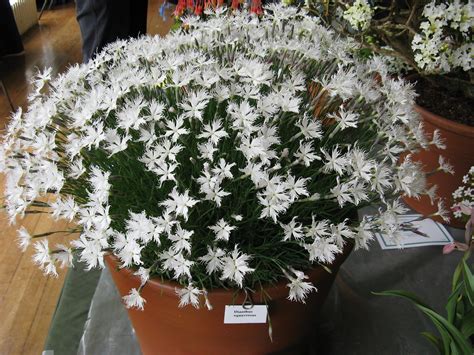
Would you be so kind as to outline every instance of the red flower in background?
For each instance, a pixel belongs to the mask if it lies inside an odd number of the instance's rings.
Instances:
[[[263,13],[261,0],[252,0],[251,5],[250,12],[258,15],[262,15]]]
[[[198,16],[202,15],[205,9],[210,8],[217,8],[229,4],[223,0],[179,0],[174,11],[173,15],[177,17],[181,17],[188,9],[190,13]],[[262,15],[263,13],[262,4],[261,0],[250,0],[250,13],[253,13],[257,15]],[[241,9],[244,2],[243,0],[232,0],[230,3],[230,8],[237,10]]]

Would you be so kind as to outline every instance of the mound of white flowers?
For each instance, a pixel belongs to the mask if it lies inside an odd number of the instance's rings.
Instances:
[[[217,287],[254,288],[288,278],[290,300],[302,301],[316,287],[307,281],[304,273],[315,264],[331,263],[348,239],[365,248],[376,230],[397,238],[402,229],[397,216],[405,210],[394,198],[403,193],[413,197],[427,192],[424,175],[408,155],[399,166],[400,154],[440,141],[436,134],[433,142],[427,142],[412,107],[414,93],[404,82],[388,77],[384,66],[379,58],[363,63],[352,56],[353,43],[339,38],[299,10],[271,5],[261,19],[247,14],[211,14],[206,22],[188,17],[183,28],[164,37],[149,37],[113,43],[88,64],[73,67],[53,80],[49,70],[36,76],[35,91],[30,95],[28,111],[14,114],[3,138],[0,167],[7,174],[6,209],[12,222],[28,213],[46,213],[78,223],[69,245],[50,249],[56,234],[31,236],[23,227],[19,231],[19,243],[24,250],[32,243],[37,252],[34,259],[48,274],[55,274],[57,264],[71,265],[74,253],[91,268],[104,267],[103,254],[114,253],[123,267],[132,268],[142,280],[142,286],[124,298],[128,306],[144,307],[140,292],[151,276],[175,280],[184,287],[176,290],[183,306],[190,303],[197,307],[206,291]],[[358,208],[377,203],[383,206],[372,219],[353,220]]]

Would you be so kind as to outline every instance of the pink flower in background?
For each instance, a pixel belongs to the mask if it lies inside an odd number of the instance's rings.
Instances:
[[[451,244],[446,244],[443,248],[443,254],[449,254],[456,249],[456,247],[455,243],[449,243]]]
[[[443,254],[450,254],[453,250],[465,251],[468,249],[468,245],[465,243],[458,242],[454,242],[449,244],[448,244],[443,247]]]

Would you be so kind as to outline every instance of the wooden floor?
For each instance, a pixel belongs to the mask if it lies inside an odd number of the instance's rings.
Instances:
[[[0,212],[0,354],[10,355],[21,354],[41,354],[65,275],[65,270],[61,271],[58,278],[46,278],[31,261],[32,249],[22,254],[16,245],[16,226],[9,226],[5,213]],[[0,60],[0,77],[4,82],[15,106],[25,107],[26,99],[29,89],[28,82],[38,68],[52,67],[54,73],[62,72],[71,64],[81,62],[81,39],[78,25],[75,19],[74,4],[58,6],[44,13],[39,25],[28,31],[23,37],[25,56]],[[149,34],[163,34],[168,31],[172,20],[169,15],[165,23],[159,16],[160,0],[149,0],[148,30]],[[30,216],[18,224],[23,225],[33,234],[41,233],[52,230],[61,230],[65,226],[39,215]],[[0,91],[0,129],[4,128],[8,121],[10,107],[4,93]],[[3,196],[4,176],[0,174],[0,196]],[[55,237],[54,242],[62,243],[68,237]]]

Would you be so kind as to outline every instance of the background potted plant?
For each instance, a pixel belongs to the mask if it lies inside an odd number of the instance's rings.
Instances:
[[[438,186],[437,195],[452,205],[451,195],[474,161],[474,110],[474,91],[473,58],[474,46],[473,42],[474,12],[471,1],[378,1],[370,2],[365,0],[347,1],[334,0],[330,1],[308,0],[306,4],[310,10],[339,32],[356,39],[361,46],[361,54],[366,55],[378,54],[389,62],[393,74],[406,76],[414,85],[418,95],[416,109],[422,117],[427,134],[438,141],[437,145],[413,157],[422,162],[428,175],[428,181]],[[406,199],[407,203],[416,210],[426,215],[430,214],[437,208],[431,199],[425,197],[418,199]],[[440,154],[452,165],[454,173],[450,175],[432,173],[438,170]],[[462,227],[459,221],[451,218],[453,226]],[[443,152],[439,147],[447,147]]]
[[[86,65],[74,66],[52,81],[49,70],[37,75],[27,112],[17,111],[10,120],[0,152],[0,167],[6,174],[5,208],[12,222],[28,214],[43,213],[77,222],[70,244],[49,247],[58,231],[32,236],[23,227],[18,231],[19,245],[25,250],[32,242],[36,252],[34,260],[48,275],[55,275],[57,265],[71,266],[75,254],[91,268],[104,267],[104,255],[124,300],[144,353],[265,353],[285,349],[302,340],[308,333],[338,268],[353,245],[366,248],[376,230],[396,239],[406,227],[397,217],[406,211],[396,198],[401,194],[418,197],[429,190],[419,164],[401,153],[428,147],[432,142],[426,140],[413,109],[413,92],[407,83],[387,76],[384,64],[377,60],[362,61],[353,55],[354,42],[340,38],[297,9],[271,5],[262,19],[240,13],[226,17],[221,10],[204,21],[186,17],[184,27],[163,38],[149,37],[113,43]],[[268,305],[268,324],[223,324],[225,305],[258,305]],[[376,203],[382,206],[372,219],[356,220],[357,208]],[[436,214],[446,216],[442,204]]]

